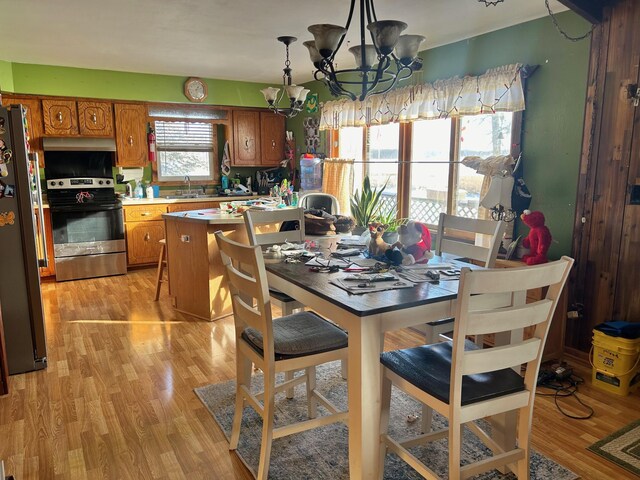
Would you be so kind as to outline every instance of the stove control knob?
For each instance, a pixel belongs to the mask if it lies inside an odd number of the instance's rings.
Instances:
[[[51,186],[55,186],[56,184],[56,182],[55,181],[51,181],[50,184]]]
[[[103,182],[101,179],[98,183],[100,184],[98,185],[102,185],[103,183]]]
[[[59,186],[63,186],[64,184],[64,182],[63,181],[59,181],[58,184]]]
[[[111,181],[110,180],[106,180],[106,184],[109,185],[111,184]]]

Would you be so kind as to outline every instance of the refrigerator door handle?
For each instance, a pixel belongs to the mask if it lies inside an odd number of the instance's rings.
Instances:
[[[49,263],[47,248],[46,235],[44,219],[44,214],[41,184],[39,173],[34,173],[37,196],[37,203],[39,210],[38,221],[39,219],[39,235],[41,239],[43,258],[38,258],[39,267],[48,267]],[[37,152],[32,154],[32,156],[34,163],[34,172],[40,172],[39,171],[39,165]]]

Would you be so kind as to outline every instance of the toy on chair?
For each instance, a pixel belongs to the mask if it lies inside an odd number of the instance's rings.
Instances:
[[[400,265],[412,265],[410,264],[425,262],[435,255],[431,251],[431,237],[430,232],[427,226],[421,223],[409,220],[406,225],[403,225],[398,228],[398,241],[392,245],[385,255],[393,264]]]
[[[529,265],[534,265],[548,262],[547,253],[551,243],[552,238],[549,229],[544,225],[545,218],[542,212],[525,210],[521,216],[523,222],[530,227],[530,231],[527,237],[523,241],[523,246],[530,249],[530,255],[523,255],[523,260]]]

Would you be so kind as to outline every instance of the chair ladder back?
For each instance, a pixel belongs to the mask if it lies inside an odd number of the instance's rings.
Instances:
[[[524,291],[544,287],[557,285],[562,280],[566,267],[565,262],[557,261],[544,264],[538,265],[504,269],[497,269],[481,271],[482,275],[472,275],[467,280],[470,295],[479,294],[509,292],[514,292],[514,286],[518,286],[518,291]],[[549,288],[549,292],[547,298],[555,299],[553,288]],[[561,290],[557,289],[557,295]],[[548,296],[550,293],[552,297]]]
[[[462,392],[462,376],[494,371],[526,364],[525,387],[530,391],[534,388],[544,346],[552,317],[558,302],[559,294],[565,283],[574,260],[563,256],[561,260],[541,265],[516,269],[474,270],[463,268],[460,281],[453,344],[451,375],[450,405],[460,405]],[[546,297],[538,302],[522,305],[506,305],[501,308],[481,308],[473,311],[472,295],[484,293],[501,294],[506,293],[514,294],[528,288],[549,287]],[[485,349],[464,351],[466,335],[506,332],[520,329],[530,325],[537,325],[533,338],[513,342],[507,345]],[[533,273],[534,281],[530,287],[529,272]]]
[[[244,212],[245,225],[250,244],[253,245],[269,245],[281,243],[287,241],[299,243],[304,241],[305,234],[304,221],[304,212],[302,208],[290,209],[286,208],[272,211],[256,210],[248,210]],[[298,229],[294,230],[259,233],[260,228],[265,226],[272,225],[277,226],[278,231],[281,226],[285,221],[294,221],[298,222]]]
[[[460,370],[460,375],[469,375],[489,372],[524,364],[536,359],[539,353],[541,344],[541,339],[534,337],[524,341],[498,347],[467,351],[462,353],[463,359]]]
[[[553,305],[553,301],[546,298],[535,302],[523,305],[514,306],[503,308],[478,311],[473,311],[468,314],[466,334],[473,335],[493,333],[529,327],[543,322],[549,314]]]
[[[265,338],[271,334],[267,331],[271,321],[270,297],[268,291],[263,259],[258,246],[246,246],[228,239],[220,231],[215,233],[224,269],[224,277],[231,294],[234,314],[234,322],[240,327],[248,326],[260,331]]]
[[[506,226],[506,222],[461,217],[440,213],[435,251],[438,256],[443,252],[458,255],[482,262],[485,267],[493,267]],[[489,237],[489,245],[476,245],[465,238],[452,234],[452,230],[460,233],[479,234]]]

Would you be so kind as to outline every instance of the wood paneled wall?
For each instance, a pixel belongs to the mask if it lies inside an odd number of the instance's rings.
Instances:
[[[589,351],[593,326],[609,320],[640,321],[640,205],[630,205],[631,186],[640,184],[640,108],[634,105],[628,94],[628,85],[640,84],[640,2],[633,0],[621,0],[611,7],[605,8],[603,22],[596,27],[592,39],[582,157],[581,161],[573,248],[577,263],[572,280],[573,300],[584,305],[584,318],[569,321],[566,340],[567,347],[584,352]]]

